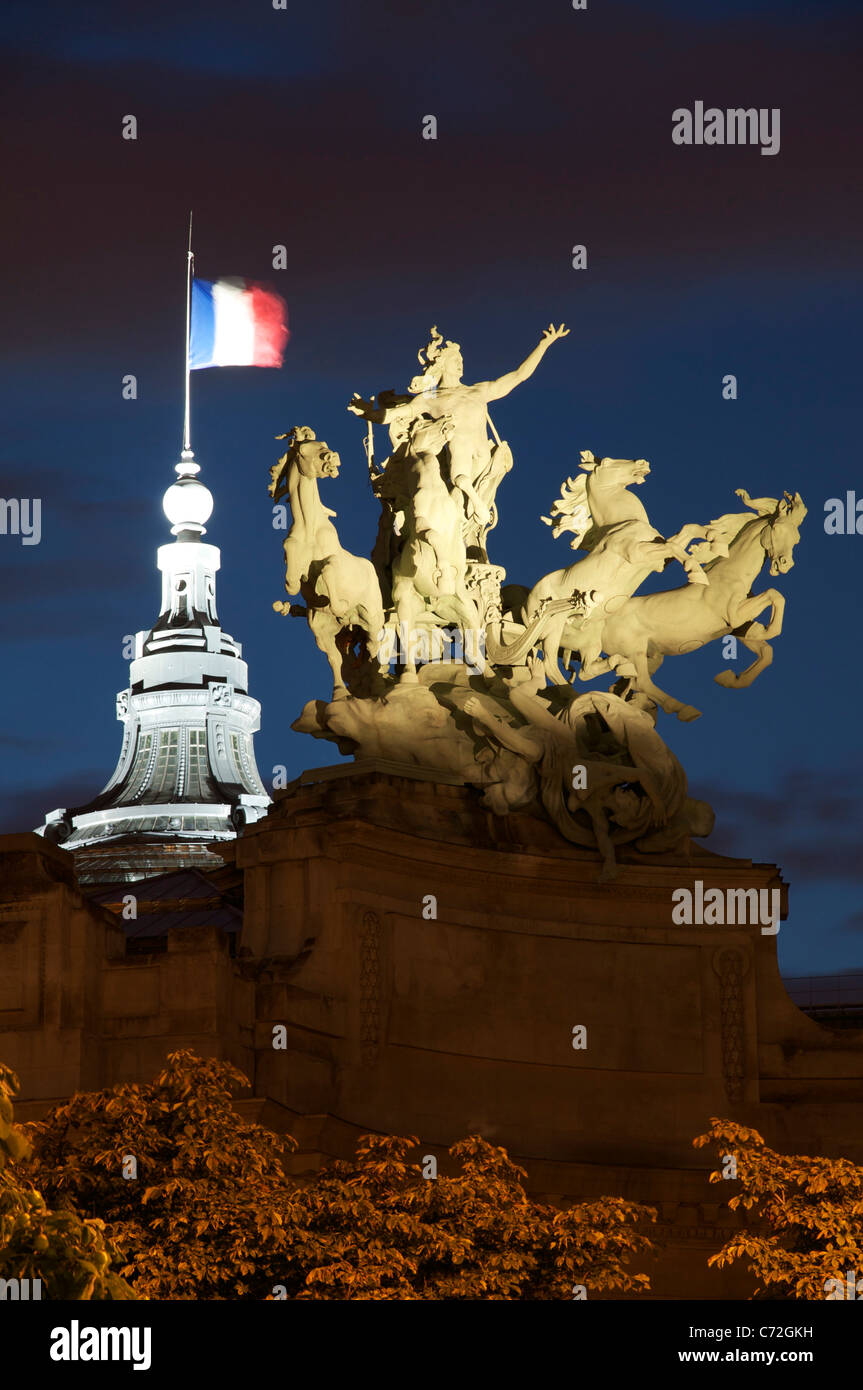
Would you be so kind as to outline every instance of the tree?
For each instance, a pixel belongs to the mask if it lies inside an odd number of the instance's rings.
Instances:
[[[416,1137],[363,1135],[353,1161],[333,1163],[310,1179],[294,1179],[286,1166],[295,1141],[239,1119],[230,1102],[233,1088],[249,1085],[242,1073],[222,1062],[177,1051],[154,1082],[74,1097],[34,1128],[34,1170],[47,1193],[101,1218],[126,1258],[122,1270],[138,1293],[151,1298],[426,1299],[572,1299],[575,1285],[585,1285],[588,1297],[601,1292],[636,1293],[649,1287],[648,1276],[628,1270],[632,1257],[653,1247],[639,1224],[656,1218],[652,1209],[608,1197],[560,1211],[530,1200],[521,1184],[525,1175],[503,1151],[475,1135],[449,1150],[455,1176],[424,1177],[422,1165],[407,1161]]]
[[[124,1253],[123,1273],[143,1297],[167,1299],[226,1299],[268,1293],[270,1267],[281,1265],[294,1193],[283,1162],[296,1146],[293,1139],[241,1121],[231,1106],[232,1089],[249,1086],[244,1074],[226,1063],[181,1051],[170,1054],[161,1073],[147,1085],[127,1084],[96,1093],[78,1093],[32,1128],[37,1176],[51,1197],[101,1218]]]
[[[28,1181],[24,1170],[31,1148],[22,1130],[14,1124],[13,1098],[19,1091],[18,1077],[7,1067],[0,1064],[0,1279],[28,1280],[28,1294],[33,1288],[33,1280],[40,1280],[42,1297],[53,1299],[80,1300],[130,1299],[136,1297],[126,1283],[110,1267],[117,1254],[105,1236],[103,1223],[99,1219],[82,1220],[74,1211],[51,1211],[40,1192]]]
[[[448,1155],[461,1167],[457,1176],[424,1177],[422,1166],[405,1161],[417,1138],[367,1135],[360,1140],[355,1161],[334,1163],[298,1194],[297,1226],[304,1239],[288,1274],[287,1296],[321,1299],[572,1299],[575,1286],[584,1285],[588,1295],[601,1292],[638,1292],[649,1287],[648,1275],[628,1272],[626,1265],[633,1254],[652,1248],[647,1236],[635,1229],[636,1223],[656,1217],[652,1209],[608,1197],[560,1211],[529,1199],[521,1183],[526,1173],[510,1161],[505,1151],[475,1135],[451,1147]]]
[[[844,1297],[829,1280],[841,1280],[843,1288],[848,1289],[847,1275],[860,1271],[863,1294],[863,1169],[848,1160],[780,1154],[768,1148],[759,1132],[728,1120],[712,1118],[710,1130],[693,1141],[697,1149],[713,1143],[739,1187],[727,1202],[730,1209],[747,1213],[745,1228],[731,1237],[709,1263],[721,1267],[742,1259],[759,1281],[753,1296],[786,1299],[818,1299]],[[721,1170],[711,1173],[710,1182],[729,1180]]]

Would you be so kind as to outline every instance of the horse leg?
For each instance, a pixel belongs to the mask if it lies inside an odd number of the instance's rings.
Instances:
[[[304,572],[308,568],[309,556],[297,539],[290,536],[283,542],[283,548],[285,560],[285,589],[288,594],[294,594],[299,593]]]
[[[457,575],[455,583],[453,587],[455,599],[455,611],[462,629],[462,650],[466,651],[471,643],[475,643],[478,650],[481,632],[484,639],[484,631],[480,627],[480,618],[477,605],[471,596],[464,579]],[[468,633],[476,634],[475,638],[468,638]]]
[[[709,581],[696,557],[688,553],[684,547],[673,539],[666,542],[666,547],[670,555],[681,563],[689,579],[689,583],[707,585]]]
[[[693,539],[705,539],[707,535],[707,529],[696,523],[690,523],[685,525],[673,536],[667,539],[667,544],[672,545],[676,544],[686,549]]]
[[[572,651],[578,651],[580,668],[576,677],[581,681],[588,681],[612,669],[613,664],[610,659],[602,655],[604,631],[602,621],[593,620],[579,629],[576,625],[565,625],[561,640],[564,647],[564,656],[571,656]],[[565,659],[564,668],[568,664]]]
[[[559,650],[561,641],[566,623],[566,614],[551,621],[539,643],[542,647],[544,654],[544,666],[547,679],[553,684],[560,685],[568,682],[561,672],[559,662]]]
[[[747,688],[772,661],[774,656],[768,640],[781,634],[786,599],[778,590],[768,589],[759,595],[753,596],[741,602],[733,614],[733,630],[747,648],[756,654],[756,660],[738,674],[730,670],[724,670],[714,677],[715,682],[725,688]],[[770,621],[766,627],[754,621],[767,605],[771,606]]]
[[[724,670],[714,677],[715,682],[726,688],[747,688],[773,661],[773,649],[764,638],[765,629],[758,623],[751,623],[746,634],[739,634],[740,639],[745,647],[756,655],[756,660],[738,674],[730,670]]]
[[[619,657],[611,658],[602,656],[599,647],[592,648],[588,651],[582,650],[581,668],[577,677],[582,681],[588,681],[608,672],[614,668],[617,660],[623,660]]]
[[[329,609],[316,609],[309,612],[308,623],[318,647],[326,657],[332,670],[334,684],[332,700],[346,698],[348,693],[343,677],[341,655],[338,650],[335,640],[339,629],[338,621]]]
[[[578,678],[583,681],[589,681],[612,670],[626,667],[627,659],[617,651],[606,657],[602,655],[603,633],[581,641],[581,668]],[[624,672],[627,677],[635,677],[635,669],[631,666]]]
[[[705,527],[697,524],[687,524],[668,540],[669,545],[677,543],[687,549],[694,539],[699,539],[708,542],[707,548],[709,555],[705,558],[727,557],[729,552],[728,542],[710,525]]]
[[[387,630],[385,624],[385,616],[375,596],[360,602],[357,606],[357,617],[358,623],[366,633],[366,651],[369,661],[377,665],[379,672],[383,673],[389,669],[389,656],[386,648]],[[380,656],[383,647],[385,653]],[[384,663],[384,655],[387,659]]]
[[[701,712],[691,705],[684,704],[656,686],[651,677],[650,668],[646,651],[631,652],[616,661],[616,668],[631,666],[635,668],[635,688],[651,697],[666,713],[674,713],[682,722],[690,722],[699,717]]]
[[[732,610],[728,614],[730,630],[735,631],[748,623],[750,632],[753,621],[769,604],[771,608],[770,621],[765,629],[757,634],[758,638],[770,640],[781,634],[786,598],[777,590],[770,588],[757,595],[744,599]]]
[[[410,581],[403,579],[395,585],[394,593],[399,636],[403,644],[402,661],[403,668],[399,680],[399,684],[418,684],[416,665],[414,635],[415,629],[414,622],[415,618],[423,606],[423,601]]]
[[[560,656],[562,668],[567,679],[572,684],[576,678],[576,673],[572,666],[573,650],[567,647],[562,647]]]
[[[662,664],[665,657],[665,653],[655,651],[648,648],[648,668],[651,678]]]
[[[609,691],[624,700],[638,693],[638,686],[633,667],[632,675],[621,675]],[[655,653],[648,647],[648,670],[651,678],[664,660],[664,653]],[[651,713],[655,715],[656,703],[650,700]],[[623,658],[618,658],[618,663],[622,669],[625,663]],[[649,699],[645,694],[645,700]]]

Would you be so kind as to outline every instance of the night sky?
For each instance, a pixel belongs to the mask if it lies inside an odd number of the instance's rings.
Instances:
[[[42,543],[0,534],[0,830],[32,829],[50,808],[85,802],[109,780],[121,744],[113,697],[127,682],[122,639],[155,621],[161,596],[155,548],[171,538],[160,504],[181,444],[185,227],[194,207],[197,274],[206,279],[235,274],[271,281],[289,302],[292,336],[282,370],[220,369],[193,374],[193,447],[217,502],[206,539],[222,549],[217,601],[223,626],[242,643],[264,722],[255,747],[263,780],[338,760],[335,749],[289,730],[306,699],[329,694],[328,669],[303,624],[278,617],[270,605],[284,595],[281,545],[266,489],[278,432],[309,424],[343,456],[341,479],[321,487],[348,550],[369,554],[378,514],[368,487],[360,423],[344,409],[350,395],[406,386],[433,323],[462,344],[468,382],[494,377],[520,364],[551,320],[571,326],[531,379],[491,411],[516,460],[497,497],[502,519],[489,548],[512,582],[529,584],[573,557],[540,521],[581,452],[650,459],[653,471],[638,494],[662,533],[736,509],[735,487],[761,495],[800,490],[809,508],[792,572],[777,582],[789,602],[773,665],[747,692],[724,691],[711,678],[724,664],[719,645],[662,667],[660,684],[705,712],[693,725],[660,714],[659,729],[687,768],[692,794],[712,801],[719,815],[711,849],[779,864],[792,889],[777,949],[787,975],[863,968],[859,613],[863,536],[825,535],[824,502],[863,486],[859,461],[860,157],[863,18],[859,4],[592,0],[578,13],[568,0],[318,3],[274,10],[269,0],[201,5],[48,7],[7,0],[4,10],[3,416],[0,497],[42,498]],[[672,110],[695,104],[781,109],[781,152],[672,144]],[[572,270],[572,245],[587,245],[588,269]],[[737,376],[738,400],[722,400],[722,376]],[[121,399],[125,374],[138,377],[138,400]],[[437,141],[421,138],[425,115],[438,117]],[[125,115],[137,116],[138,140],[121,138]],[[275,244],[287,246],[287,270],[272,270]],[[675,566],[662,585],[683,582]]]

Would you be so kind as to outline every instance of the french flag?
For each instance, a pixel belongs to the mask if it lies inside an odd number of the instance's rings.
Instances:
[[[194,279],[192,284],[189,369],[236,365],[280,368],[289,336],[286,303],[277,293],[255,282],[231,277],[212,282]]]

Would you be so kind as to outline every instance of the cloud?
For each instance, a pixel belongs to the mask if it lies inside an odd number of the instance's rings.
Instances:
[[[717,825],[709,846],[722,854],[753,858],[765,852],[791,876],[802,881],[829,880],[863,881],[863,856],[860,852],[860,789],[863,778],[863,770],[855,760],[843,768],[801,768],[785,773],[771,793],[724,785],[706,785],[703,794],[717,812]]]
[[[436,292],[435,278],[474,284],[479,271],[531,262],[559,286],[575,236],[593,249],[595,269],[618,280],[626,258],[696,265],[700,278],[726,275],[730,257],[759,269],[806,261],[809,275],[857,264],[856,231],[863,209],[855,168],[861,20],[845,15],[839,42],[819,11],[808,24],[740,14],[710,25],[642,6],[597,7],[580,16],[561,3],[506,7],[490,21],[487,0],[466,4],[431,23],[426,8],[388,1],[378,6],[385,23],[370,23],[361,6],[335,5],[325,26],[307,6],[294,42],[278,44],[278,26],[299,22],[271,10],[245,15],[238,44],[235,5],[208,5],[206,35],[183,7],[153,39],[146,16],[107,20],[102,50],[72,43],[62,26],[31,25],[39,58],[9,58],[1,76],[16,111],[14,154],[27,192],[0,224],[0,253],[14,270],[6,288],[4,353],[61,346],[67,357],[89,341],[111,347],[114,361],[134,361],[176,321],[175,268],[182,263],[183,222],[192,201],[199,228],[199,272],[218,255],[217,273],[265,271],[275,240],[288,244],[291,288],[331,336],[331,314],[365,325],[369,296],[379,313],[384,285],[407,278]],[[752,148],[680,149],[671,140],[671,111],[696,99],[782,108],[781,158],[765,160]],[[141,135],[134,148],[120,138],[120,112],[138,113]],[[58,149],[57,111],[72,113],[77,137]],[[419,129],[424,112],[438,114],[439,139],[424,143]],[[221,192],[225,166],[233,170],[230,217]],[[186,64],[186,80],[165,83],[165,67]],[[61,248],[54,212],[63,208]]]
[[[863,933],[863,911],[858,911],[850,915],[843,924],[841,930],[850,933]]]
[[[32,737],[0,733],[0,748],[5,748],[23,752],[43,752],[50,747],[57,748],[62,746],[61,741],[57,739],[52,740],[39,737]]]
[[[46,597],[66,601],[71,594],[103,593],[108,583],[112,599],[138,596],[141,588],[132,584],[121,563],[121,550],[117,543],[114,558],[105,554],[109,539],[99,534],[99,566],[86,562],[82,556],[71,556],[65,561],[43,560],[41,547],[23,547],[28,559],[16,564],[0,564],[0,590],[4,605],[3,615],[5,630],[9,636],[24,636],[28,621],[18,606],[13,613],[11,606]],[[72,618],[67,609],[61,630],[69,633],[70,620],[77,624],[78,617]],[[45,611],[43,606],[40,610],[40,631],[44,634],[42,623]]]
[[[58,780],[53,784],[5,795],[0,803],[0,834],[16,834],[31,831],[43,823],[46,813],[57,808],[85,804],[101,790],[107,779],[103,770],[85,770]]]

